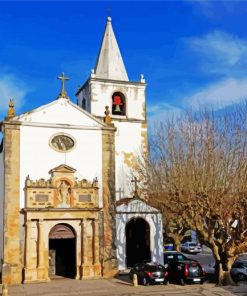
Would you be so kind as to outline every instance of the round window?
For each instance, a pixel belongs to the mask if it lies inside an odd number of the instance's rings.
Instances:
[[[53,136],[50,141],[50,143],[51,147],[57,151],[62,152],[67,152],[73,149],[75,145],[75,141],[72,137],[65,134],[59,134],[54,136]]]

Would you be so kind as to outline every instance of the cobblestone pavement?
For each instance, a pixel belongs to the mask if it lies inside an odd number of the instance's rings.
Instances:
[[[237,286],[232,287],[228,286],[223,288],[221,287],[217,287],[213,284],[209,283],[205,283],[204,285],[188,285],[182,286],[171,284],[165,286],[161,285],[149,286],[145,287],[143,286],[133,287],[131,283],[125,278],[121,278],[119,279],[114,279],[108,280],[104,279],[96,280],[88,280],[78,281],[67,279],[60,279],[52,281],[48,283],[42,283],[18,285],[9,287],[8,292],[8,296],[135,296],[139,295],[148,296],[212,296],[231,296],[235,295],[240,296],[247,296],[247,283],[243,283]]]

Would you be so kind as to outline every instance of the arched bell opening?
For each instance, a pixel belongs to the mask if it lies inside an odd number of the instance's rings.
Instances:
[[[69,278],[75,278],[76,274],[76,235],[74,229],[70,225],[66,224],[57,224],[50,230],[49,237],[49,276],[52,278],[59,276]]]
[[[112,96],[112,114],[115,115],[126,115],[126,100],[124,94],[120,92],[115,92]]]

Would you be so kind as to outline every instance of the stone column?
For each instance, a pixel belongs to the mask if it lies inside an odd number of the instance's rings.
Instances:
[[[80,264],[79,268],[80,272],[80,277],[78,278],[82,279],[83,277],[83,254],[84,256],[83,249],[83,238],[84,222],[82,218],[80,221],[81,230],[80,237]]]
[[[85,227],[85,219],[82,219],[80,224],[81,226],[81,257],[80,274],[80,279],[83,279],[84,275],[84,265],[86,262],[86,255],[85,244],[86,240]]]
[[[36,268],[37,264],[36,260],[34,260],[33,255],[37,255],[32,253],[34,253],[31,234],[33,225],[33,223],[31,220],[27,220],[25,225],[26,229],[25,234],[25,266],[24,270],[25,272],[25,276],[24,283],[32,282],[33,281],[37,279],[37,272]]]
[[[4,151],[3,155],[4,169],[4,187],[3,189],[4,193],[3,200],[4,207],[2,210],[1,218],[3,223],[3,234],[1,233],[3,237],[3,244],[2,248],[3,252],[2,283],[7,285],[12,284],[19,284],[23,281],[22,274],[22,270],[24,263],[22,258],[24,257],[22,253],[22,244],[21,242],[23,239],[22,235],[24,232],[21,225],[23,224],[22,220],[23,214],[20,213],[20,200],[19,202],[20,194],[20,123],[8,121],[8,119],[2,122],[1,130],[4,132]]]
[[[118,262],[117,258],[115,241],[116,233],[116,222],[115,199],[115,135],[115,127],[109,127],[102,131],[102,174],[103,196],[104,228],[103,239],[104,241],[102,250],[103,256],[103,277],[111,277],[115,276],[118,272]]]
[[[31,220],[27,220],[25,226],[26,233],[25,246],[25,268],[28,269],[32,268],[33,266],[32,262],[31,257],[32,250],[30,242],[31,242],[31,230],[33,222]]]
[[[98,264],[99,262],[99,227],[98,220],[94,219],[93,221],[94,237],[94,264]]]
[[[86,231],[87,223],[87,219],[84,219],[83,222],[83,232],[82,236],[83,252],[83,265],[86,265],[87,263],[87,236]]]
[[[43,233],[43,222],[44,224],[43,220],[39,220],[38,223],[38,268],[43,268],[44,266],[44,250]]]
[[[45,254],[44,241],[44,222],[43,220],[39,220],[37,224],[38,228],[38,268],[38,280],[41,281],[47,281],[49,280],[48,275],[48,266],[45,265],[45,259],[44,252]]]
[[[94,272],[94,276],[96,277],[100,277],[101,275],[101,265],[99,259],[99,248],[100,250],[99,241],[99,221],[96,219],[94,219],[93,222],[93,246],[94,250],[93,258]]]

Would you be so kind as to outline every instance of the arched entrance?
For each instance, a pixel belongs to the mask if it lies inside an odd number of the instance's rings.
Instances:
[[[49,276],[51,277],[60,276],[70,278],[75,278],[76,274],[76,237],[75,232],[73,228],[67,224],[56,224],[51,230],[49,234]]]
[[[150,251],[150,229],[149,225],[144,219],[140,218],[134,218],[128,222],[125,229],[126,243],[126,263],[127,267],[131,267],[135,264],[139,262],[143,262],[145,260],[149,261],[151,260]]]

